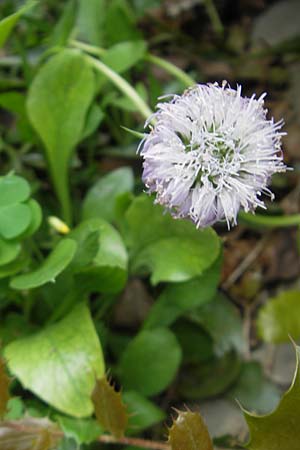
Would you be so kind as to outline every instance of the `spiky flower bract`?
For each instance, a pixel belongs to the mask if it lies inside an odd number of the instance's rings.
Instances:
[[[286,171],[281,149],[281,136],[286,133],[280,132],[283,121],[275,123],[273,119],[267,119],[267,111],[264,107],[264,94],[257,99],[254,94],[251,98],[242,97],[240,85],[235,91],[224,82],[222,86],[215,84],[203,85],[199,84],[188,90],[181,96],[174,96],[170,102],[162,102],[157,105],[157,112],[149,119],[155,122],[150,132],[141,143],[140,150],[143,160],[143,180],[150,193],[156,193],[156,202],[166,207],[177,218],[190,218],[199,227],[204,227],[225,219],[229,227],[237,223],[237,215],[240,208],[253,212],[258,207],[266,208],[261,195],[267,193],[273,200],[273,195],[267,186],[273,173]]]

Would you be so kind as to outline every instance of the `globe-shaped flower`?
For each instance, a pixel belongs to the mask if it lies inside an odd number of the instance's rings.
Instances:
[[[263,193],[269,195],[273,200],[273,195],[267,187],[272,174],[286,170],[281,151],[281,138],[285,133],[279,131],[284,121],[275,122],[266,118],[267,110],[263,108],[265,94],[256,99],[254,94],[251,98],[242,97],[240,85],[235,91],[224,82],[222,86],[216,84],[198,85],[188,90],[181,96],[174,96],[170,102],[159,103],[157,111],[150,120],[154,122],[150,133],[145,137],[140,146],[140,151],[143,158],[143,180],[150,193],[156,192],[156,202],[165,206],[177,218],[187,217],[194,221],[197,227],[204,227],[225,219],[229,227],[236,224],[238,211],[241,207],[247,212],[253,212],[257,206],[266,207],[261,197]]]

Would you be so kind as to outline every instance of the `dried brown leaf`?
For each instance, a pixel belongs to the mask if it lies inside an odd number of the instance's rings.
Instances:
[[[0,446],[1,450],[50,450],[56,448],[56,445],[61,438],[62,434],[57,426],[51,422],[46,418],[40,419],[29,418],[18,421],[9,421],[0,423]]]
[[[4,360],[0,357],[0,419],[2,419],[6,412],[7,408],[7,404],[10,397],[9,392],[10,379],[9,378],[6,372],[5,368],[5,364]]]
[[[213,445],[207,428],[200,414],[196,412],[186,411],[187,412],[177,411],[178,415],[172,426],[169,430],[169,442],[172,450],[213,450]]]
[[[96,385],[92,394],[92,399],[94,406],[96,418],[102,427],[116,437],[119,438],[123,436],[128,423],[128,418],[127,409],[122,400],[121,394],[120,392],[116,392],[114,388],[104,376],[101,380],[97,380]]]

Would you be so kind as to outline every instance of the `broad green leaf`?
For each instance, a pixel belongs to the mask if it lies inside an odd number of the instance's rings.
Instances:
[[[233,400],[238,400],[241,405],[248,410],[265,414],[273,410],[278,404],[280,397],[280,391],[271,381],[267,380],[259,363],[253,361],[243,363],[239,377],[236,383],[230,391],[229,395]]]
[[[35,0],[30,0],[32,1],[29,1],[21,8],[15,13],[5,18],[0,21],[0,47],[2,47],[11,33],[14,27],[23,14],[25,13],[37,3]]]
[[[66,437],[74,439],[78,445],[91,443],[96,440],[103,432],[103,431],[95,419],[88,418],[88,419],[76,419],[65,416],[60,415],[56,415],[55,418],[59,424]]]
[[[31,213],[31,208],[26,204],[20,203],[2,207],[0,207],[0,235],[6,239],[11,239],[15,238],[24,232],[29,226],[31,222],[32,218]]]
[[[213,445],[207,427],[199,413],[190,411],[183,412],[178,410],[178,415],[172,426],[168,431],[169,435],[168,441],[171,447],[171,450],[213,450]]]
[[[128,424],[128,418],[127,409],[122,400],[121,393],[116,391],[114,387],[109,382],[106,377],[97,380],[92,395],[92,399],[94,406],[95,414],[100,426],[117,438],[121,438],[123,436]]]
[[[123,393],[123,399],[128,408],[129,418],[128,432],[131,434],[135,434],[164,420],[166,416],[163,410],[159,408],[152,402],[137,392],[135,391],[128,391]]]
[[[115,201],[118,195],[128,192],[133,191],[134,180],[132,171],[129,167],[125,167],[113,171],[99,179],[96,183],[88,192],[83,203],[83,218],[88,219],[96,217],[100,217],[108,221],[113,221],[114,215]]]
[[[214,341],[215,353],[220,356],[233,349],[242,354],[245,349],[245,339],[243,334],[242,323],[241,319],[237,310],[225,295],[218,293],[214,300],[199,307],[199,308],[188,315],[191,321],[200,325],[210,334]]]
[[[9,174],[0,178],[0,208],[14,205],[25,201],[29,198],[30,192],[30,187],[28,183],[24,178],[14,175]]]
[[[9,392],[10,380],[6,372],[4,360],[0,357],[0,420],[2,419],[5,414],[7,410],[7,406],[10,396]]]
[[[268,415],[262,416],[255,415],[248,412],[244,411],[246,420],[250,431],[250,441],[246,447],[250,450],[281,450],[285,449],[292,450],[299,450],[300,434],[300,372],[299,368],[300,348],[295,346],[296,354],[296,368],[294,378],[291,387],[284,395],[275,411]]]
[[[103,45],[104,35],[104,25],[106,18],[106,6],[107,0],[79,0],[79,6],[77,18],[76,30],[79,34],[79,38],[84,40],[96,46],[100,46]]]
[[[46,418],[26,418],[21,420],[0,423],[0,446],[1,450],[49,450],[55,448],[61,438],[60,431],[56,424],[52,423]]]
[[[287,342],[290,335],[294,339],[300,339],[300,291],[291,291],[283,292],[274,298],[269,300],[259,311],[257,323],[258,332],[261,338],[266,342],[274,343]]]
[[[11,280],[10,284],[11,288],[20,290],[31,289],[41,286],[49,282],[55,282],[55,278],[69,265],[75,253],[77,246],[75,241],[71,239],[62,239],[54,249],[41,265],[41,266],[32,272],[16,276]]]
[[[171,283],[167,285],[153,305],[144,323],[144,328],[151,328],[170,325],[180,316],[212,300],[216,293],[217,287],[219,282],[222,258],[217,258],[213,265],[204,272],[198,277],[188,281],[175,284]]]
[[[103,62],[114,70],[118,73],[122,73],[126,71],[136,64],[139,61],[144,58],[146,51],[146,43],[143,41],[131,41],[127,42],[121,42],[113,46],[105,52],[102,58]]]
[[[66,49],[54,56],[43,65],[37,74],[30,88],[28,96],[27,107],[30,120],[44,143],[52,177],[56,191],[63,208],[65,221],[70,222],[70,202],[68,188],[68,168],[72,154],[82,135],[88,110],[94,94],[94,73],[83,55],[78,51]]]
[[[82,222],[69,236],[78,242],[78,248],[81,252],[81,256],[87,249],[87,244],[90,238],[95,241],[95,233],[98,233],[98,244],[92,250],[96,252],[90,261],[86,266],[78,267],[76,271],[76,278],[80,283],[84,287],[89,291],[106,292],[118,292],[124,287],[127,277],[127,252],[121,237],[115,228],[105,221],[99,218],[95,218]],[[79,257],[75,255],[74,263]]]
[[[176,338],[172,332],[165,328],[157,328],[153,330],[145,330],[139,333],[129,344],[122,355],[119,368],[120,370],[120,376],[122,384],[126,390],[135,390],[146,396],[151,396],[159,393],[165,389],[173,380],[179,367],[181,360],[181,350]]]
[[[0,266],[2,266],[10,263],[16,259],[19,254],[21,250],[21,246],[19,242],[13,241],[6,241],[0,238]]]
[[[210,228],[199,230],[190,222],[183,220],[174,220],[170,214],[165,214],[163,208],[154,204],[151,198],[143,195],[133,200],[126,213],[126,222],[124,231],[131,253],[131,268],[133,272],[152,272],[151,281],[154,285],[161,281],[186,281],[200,275],[213,264],[220,252],[220,240],[214,231]]]
[[[104,376],[104,362],[101,348],[88,308],[82,303],[73,309],[70,314],[59,322],[45,328],[35,334],[13,342],[5,348],[5,355],[10,370],[19,380],[25,388],[30,390],[50,405],[65,413],[75,417],[87,417],[93,412],[93,406],[90,398],[95,384],[95,377]]]
[[[17,258],[12,261],[9,263],[2,266],[0,266],[0,279],[2,279],[15,274],[20,271],[27,267],[29,262],[30,258],[28,253],[24,251],[23,252],[21,251]]]
[[[184,400],[199,400],[222,394],[236,381],[240,373],[241,368],[241,364],[240,360],[234,352],[229,352],[221,358],[214,358],[197,365],[198,366],[190,366],[181,372],[179,376],[178,390]]]

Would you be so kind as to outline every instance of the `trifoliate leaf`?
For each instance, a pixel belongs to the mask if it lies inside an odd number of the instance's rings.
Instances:
[[[264,416],[260,416],[244,411],[245,417],[249,427],[250,433],[250,441],[246,447],[250,450],[299,450],[300,436],[300,372],[299,367],[300,351],[300,347],[295,347],[296,353],[296,368],[294,378],[291,387],[283,396],[276,410],[270,414]]]
[[[213,450],[213,445],[207,428],[200,414],[195,412],[187,411],[186,412],[178,411],[178,416],[169,430],[169,442],[171,446],[171,450]]]
[[[56,448],[56,445],[61,438],[62,434],[57,426],[45,418],[41,419],[27,418],[19,421],[4,422],[0,423],[0,446],[1,450],[48,450]]]
[[[119,438],[123,436],[127,426],[128,418],[127,409],[122,400],[120,392],[116,392],[114,388],[105,377],[97,380],[92,396],[92,399],[94,406],[96,418],[101,426],[116,437]]]
[[[9,378],[6,373],[4,360],[0,357],[0,420],[5,415],[7,408],[7,404],[10,397],[9,392],[10,379]]]

